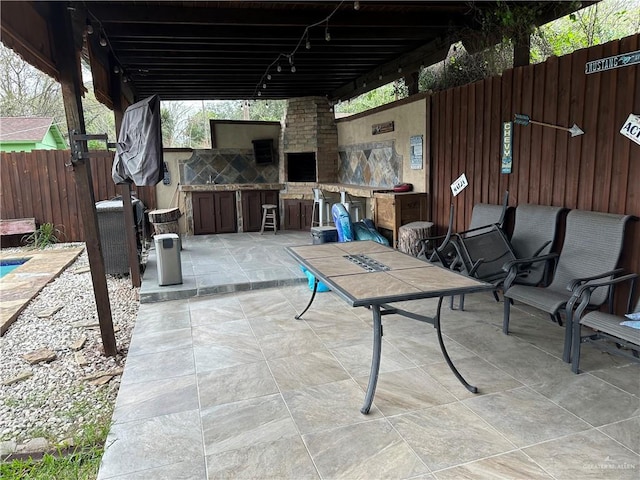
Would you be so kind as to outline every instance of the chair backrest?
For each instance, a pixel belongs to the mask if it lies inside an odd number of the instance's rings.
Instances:
[[[517,205],[514,228],[511,238],[511,244],[517,258],[529,258],[550,253],[556,236],[560,215],[567,208],[550,206],[527,204]],[[515,282],[530,285],[538,285],[543,279],[545,271],[545,265],[542,261],[532,264],[527,275],[521,280]]]
[[[475,230],[468,235],[476,235],[490,230],[491,225],[496,224],[501,228],[502,228],[508,208],[508,191],[506,191],[504,196],[502,205],[498,205],[481,203],[474,205],[472,211],[472,215],[468,230]],[[488,226],[487,229],[477,229],[484,226]]]
[[[487,228],[485,232],[468,237],[454,234],[453,240],[465,273],[476,278],[490,282],[496,282],[505,278],[506,273],[502,268],[505,263],[516,259],[512,247],[503,230],[495,224]]]
[[[548,288],[567,295],[567,286],[573,279],[588,277],[610,271],[616,268],[622,249],[626,224],[633,216],[576,210],[572,210],[567,214],[566,229],[563,247],[558,260],[553,279]],[[602,305],[607,298],[608,289],[600,288],[594,291],[591,297],[591,305]]]

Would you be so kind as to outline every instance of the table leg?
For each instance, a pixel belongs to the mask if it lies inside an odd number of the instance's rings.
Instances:
[[[441,331],[440,319],[442,302],[443,302],[443,297],[440,297],[439,299],[435,321],[435,325],[437,333],[437,336],[441,350],[446,361],[450,368],[454,374],[458,379],[469,391],[473,393],[477,393],[478,391],[477,387],[470,385],[462,376],[453,364],[448,354],[443,341]]]
[[[373,350],[370,375],[364,403],[360,411],[363,414],[368,414],[373,401],[377,384],[380,364],[381,354],[382,328],[380,305],[370,305],[373,313]]]
[[[314,283],[311,297],[307,305],[304,309],[300,314],[295,316],[295,319],[300,319],[309,308],[314,300],[316,294],[319,281],[316,276],[315,278],[314,276]]]

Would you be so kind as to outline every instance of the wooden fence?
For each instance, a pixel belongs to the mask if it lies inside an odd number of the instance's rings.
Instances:
[[[39,150],[31,152],[1,152],[0,157],[0,218],[5,219],[35,217],[37,224],[52,223],[64,233],[63,240],[67,242],[84,241],[84,234],[76,190],[74,173],[70,165],[70,150]],[[111,167],[114,153],[106,152],[108,158],[91,159],[91,164],[94,195],[96,201],[112,199],[120,194],[120,188],[115,185],[111,177]],[[131,188],[148,209],[156,208],[155,187],[136,187]]]
[[[432,216],[440,234],[447,228],[450,203],[456,206],[455,228],[462,231],[469,223],[473,205],[480,202],[499,204],[506,189],[510,195],[509,204],[514,206],[524,203],[561,206],[570,208],[640,216],[640,146],[618,133],[630,113],[640,114],[640,65],[627,66],[585,75],[585,64],[590,61],[638,50],[640,34],[558,58],[554,57],[541,64],[517,68],[504,72],[502,76],[434,94],[431,98]],[[569,127],[576,123],[586,134],[572,138],[568,132],[532,124],[528,126],[513,125],[513,169],[511,174],[501,174],[501,131],[503,122],[512,121],[516,113],[529,115],[533,120]],[[640,222],[633,221],[626,241],[621,261],[625,269],[640,273]],[[464,172],[470,185],[456,197],[452,196],[450,185]]]

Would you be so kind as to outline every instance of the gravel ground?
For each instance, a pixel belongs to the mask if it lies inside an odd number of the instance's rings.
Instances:
[[[91,383],[98,372],[119,372],[123,369],[139,305],[137,288],[132,287],[129,277],[119,278],[108,275],[107,282],[118,351],[115,357],[103,356],[101,339],[90,272],[76,273],[79,269],[89,266],[86,250],[59,277],[48,284],[28,306],[0,340],[0,441],[14,441],[20,444],[35,437],[44,437],[51,442],[56,443],[71,437],[84,425],[112,412],[120,382],[120,374],[101,385]],[[57,358],[50,362],[31,365],[23,358],[25,354],[41,348],[48,348],[56,353]],[[52,307],[63,307],[49,318],[38,318],[36,314]],[[23,373],[32,376],[7,386],[7,381]],[[85,344],[76,351],[71,345],[86,336]],[[58,248],[85,246],[77,243],[52,246]],[[3,251],[22,251],[19,249],[8,249]]]

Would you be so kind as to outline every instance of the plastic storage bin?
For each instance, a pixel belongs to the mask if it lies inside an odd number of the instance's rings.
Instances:
[[[335,227],[324,226],[320,227],[311,227],[311,234],[313,238],[313,244],[321,244],[333,242],[338,242],[338,237],[337,230]]]
[[[158,277],[158,282],[160,286],[173,285],[182,283],[181,261],[180,254],[180,242],[179,235],[174,233],[154,235],[154,240],[157,259]]]

